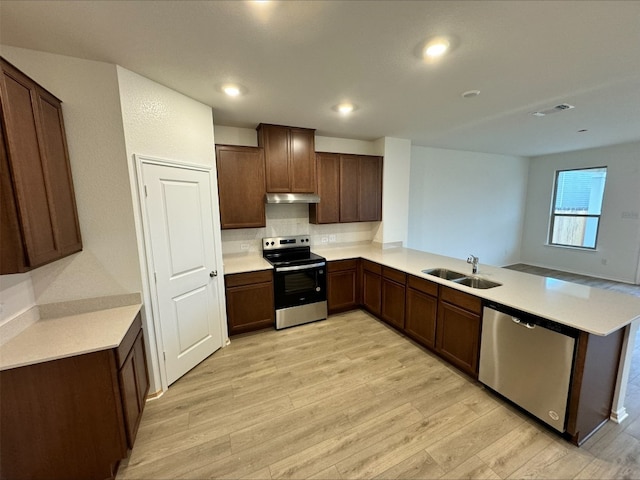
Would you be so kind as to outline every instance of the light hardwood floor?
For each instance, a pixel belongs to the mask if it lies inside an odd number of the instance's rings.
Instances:
[[[494,395],[435,356],[361,310],[333,316],[324,321],[280,331],[269,330],[232,338],[231,345],[215,353],[173,385],[161,398],[147,402],[136,444],[129,459],[120,466],[118,479],[200,478],[294,479],[417,478],[640,478],[640,372],[633,371],[628,393],[630,418],[620,426],[610,422],[578,449]]]

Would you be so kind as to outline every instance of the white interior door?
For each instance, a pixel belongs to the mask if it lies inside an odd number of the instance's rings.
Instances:
[[[161,344],[163,348],[167,383],[171,384],[222,346],[222,320],[218,306],[217,271],[215,260],[211,178],[209,172],[184,167],[142,163],[142,172],[145,194],[144,203],[152,257],[149,267],[154,273],[155,290],[157,306],[154,310],[159,317]]]

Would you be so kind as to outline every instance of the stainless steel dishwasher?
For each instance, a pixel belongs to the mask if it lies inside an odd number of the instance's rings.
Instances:
[[[503,306],[494,304],[487,304],[484,308],[479,371],[479,381],[526,410],[560,432],[564,432],[571,376],[573,365],[577,330]]]

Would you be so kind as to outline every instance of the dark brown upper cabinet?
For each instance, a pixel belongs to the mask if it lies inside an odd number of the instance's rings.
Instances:
[[[265,226],[265,173],[264,150],[260,147],[253,147],[226,145],[215,145],[221,225],[221,229],[256,228]]]
[[[340,155],[332,153],[316,153],[316,159],[317,181],[317,192],[320,197],[320,204],[309,204],[309,217],[310,223],[318,224],[339,223],[341,210],[340,205]]]
[[[362,156],[358,156],[358,221],[380,221],[382,218],[382,157]]]
[[[302,128],[265,124],[261,124],[257,126],[258,145],[264,148],[266,171],[266,191],[270,193],[316,193],[315,136],[315,130]]]
[[[382,217],[382,157],[374,156],[328,153],[318,153],[316,157],[317,169],[317,192],[320,197],[320,203],[309,205],[310,222],[316,224],[360,222],[367,221],[380,221]]]
[[[7,274],[24,272],[59,259],[82,250],[82,244],[60,100],[1,57],[0,98],[2,124],[0,144],[0,161],[2,206],[0,232],[1,253],[0,264],[0,274]]]

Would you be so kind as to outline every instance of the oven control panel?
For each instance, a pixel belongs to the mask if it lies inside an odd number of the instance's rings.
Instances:
[[[263,238],[262,247],[263,251],[266,250],[271,250],[292,248],[304,246],[310,246],[310,235],[299,235],[297,236],[277,237],[267,238]]]

